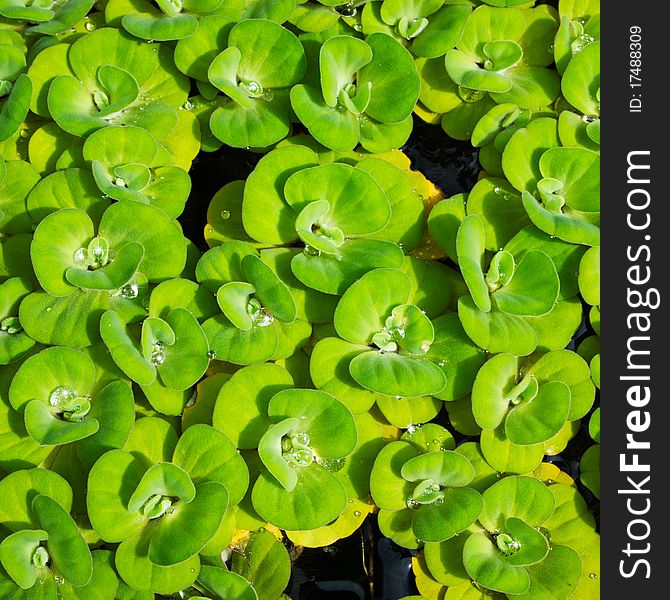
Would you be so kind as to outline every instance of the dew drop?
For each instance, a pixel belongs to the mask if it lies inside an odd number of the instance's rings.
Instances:
[[[593,572],[589,574],[589,578],[593,580],[597,579],[597,574]]]
[[[355,513],[353,513],[355,517],[359,517],[361,516],[361,512],[357,510],[355,511],[353,512]]]
[[[137,297],[139,292],[138,286],[135,284],[128,284],[123,286],[121,290],[121,297],[125,299],[133,299]]]
[[[73,259],[76,266],[82,268],[87,266],[87,250],[82,247],[74,252]]]
[[[227,210],[223,210],[220,214],[222,220],[226,220],[230,219],[231,215],[231,212]]]
[[[85,25],[85,29],[90,32],[91,31],[95,30],[96,28],[95,24],[92,22],[88,21]]]
[[[300,444],[298,445],[308,446],[310,442],[310,438],[308,434],[306,433],[298,433],[292,437],[292,440],[294,444]]]
[[[266,327],[274,323],[274,317],[272,313],[266,308],[260,308],[253,316],[253,320],[255,325],[259,327]]]
[[[64,583],[65,581],[63,577],[59,575],[55,575],[54,578],[55,583],[59,585],[65,584]]]
[[[498,186],[495,186],[493,190],[495,194],[501,194],[502,190],[503,189]]]
[[[20,130],[20,137],[25,138],[29,137],[29,133],[27,129],[24,128]]]
[[[215,351],[211,350],[209,351],[208,351],[207,355],[209,359],[215,359],[217,355],[217,354]]]
[[[77,392],[72,388],[68,386],[60,386],[53,390],[49,398],[49,402],[52,406],[57,407],[61,406],[64,403],[73,400],[77,397]]]

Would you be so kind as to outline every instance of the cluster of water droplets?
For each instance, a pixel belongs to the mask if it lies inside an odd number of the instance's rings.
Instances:
[[[165,362],[166,356],[165,350],[162,342],[158,341],[153,344],[151,355],[151,362],[156,366],[160,366]]]
[[[295,468],[295,467],[308,466],[314,462],[315,458],[309,446],[310,442],[310,436],[306,433],[303,432],[282,438],[282,456],[289,466]]]

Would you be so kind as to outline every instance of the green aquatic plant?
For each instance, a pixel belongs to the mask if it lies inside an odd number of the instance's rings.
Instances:
[[[165,597],[289,600],[287,586],[301,547],[325,549],[375,519],[383,535],[411,551],[420,599],[595,600],[598,596],[598,536],[593,515],[600,493],[600,184],[600,13],[598,0],[559,0],[557,8],[524,0],[169,0],[49,1],[0,0],[0,498],[0,597],[22,600],[148,600]],[[449,137],[469,141],[482,169],[472,186],[432,169]],[[410,139],[415,115],[445,131],[437,158]],[[584,420],[594,444],[586,445],[576,473],[589,506],[574,480],[555,466],[583,443]],[[210,185],[216,191],[208,205],[201,202]]]
[[[364,40],[349,36],[333,36],[321,44],[318,57],[319,85],[298,84],[291,91],[291,106],[300,120],[319,143],[334,150],[347,151],[354,149],[359,143],[370,152],[383,152],[403,144],[408,138],[412,128],[411,113],[419,94],[419,79],[410,53],[392,37],[383,33],[373,33]],[[393,89],[393,101],[387,93]]]

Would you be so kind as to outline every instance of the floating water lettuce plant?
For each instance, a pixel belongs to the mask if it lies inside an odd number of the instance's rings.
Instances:
[[[408,138],[412,128],[411,113],[419,94],[419,79],[410,54],[392,37],[383,33],[373,33],[364,40],[348,36],[335,36],[326,40],[319,50],[319,86],[300,84],[291,89],[291,105],[297,116],[316,140],[325,146],[340,151],[350,151],[359,143],[370,152],[383,152],[403,144]],[[388,94],[391,89],[393,101]]]
[[[600,17],[598,0],[559,0],[557,8],[524,0],[359,0],[174,0],[46,1],[0,0],[0,498],[0,598],[148,600],[157,595],[206,599],[288,600],[287,584],[300,547],[326,547],[355,532],[368,519],[376,519],[384,536],[415,552],[413,567],[421,600],[492,597],[525,600],[597,599],[598,537],[592,512],[599,490],[600,278]],[[479,149],[480,174],[472,188],[439,189],[414,169],[423,144],[401,150],[412,130],[414,114]],[[233,147],[245,150],[246,172],[232,173],[208,157],[215,194],[203,215],[199,180],[192,191],[189,170],[202,150],[229,162]],[[579,478],[589,505],[553,458],[582,444],[585,418],[593,442],[580,459]],[[203,224],[205,247],[193,224]]]
[[[467,457],[449,448],[453,446],[453,438],[436,439],[438,447],[430,448],[416,444],[409,435],[407,441],[402,440],[388,444],[378,455],[371,474],[371,491],[374,501],[380,509],[379,522],[381,530],[402,546],[414,548],[423,542],[440,542],[458,535],[475,523],[482,510],[482,496],[468,485],[475,477],[475,470]],[[437,427],[432,424],[424,427]]]
[[[207,74],[210,84],[225,94],[229,100],[214,110],[210,118],[210,126],[213,134],[222,141],[233,147],[264,147],[272,145],[285,137],[290,129],[289,89],[303,77],[306,66],[303,47],[293,33],[274,22],[264,19],[245,19],[234,26],[228,35],[228,45],[209,65]],[[258,47],[274,47],[276,51],[258,54]]]
[[[29,597],[38,593],[47,598],[74,598],[79,590],[92,592],[93,563],[92,554],[77,525],[69,513],[72,503],[72,490],[66,480],[51,471],[38,469],[15,472],[0,482],[4,499],[13,498],[16,502],[6,503],[0,514],[0,523],[7,534],[0,544],[0,591],[6,597]]]

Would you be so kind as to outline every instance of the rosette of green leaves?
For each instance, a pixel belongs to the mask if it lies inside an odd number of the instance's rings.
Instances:
[[[150,281],[155,282],[180,275],[186,261],[186,245],[179,227],[157,208],[135,202],[119,202],[106,209],[97,227],[86,212],[77,208],[64,208],[50,214],[42,220],[36,229],[31,247],[31,256],[36,275],[43,289],[51,295],[61,297],[71,295],[78,289],[96,292],[114,292],[130,283],[139,271]]]
[[[347,490],[334,472],[344,467],[345,459],[356,449],[357,433],[354,417],[346,406],[330,394],[319,390],[293,389],[293,379],[286,370],[274,363],[246,367],[236,373],[222,387],[217,398],[212,419],[214,426],[226,433],[242,448],[257,449],[262,465],[259,477],[254,484],[251,497],[254,509],[263,519],[280,528],[291,531],[316,529],[336,519],[344,510],[347,504]],[[240,396],[248,401],[239,403]]]
[[[11,21],[16,21],[37,24],[27,29],[29,33],[38,34],[57,35],[72,27],[85,16],[93,6],[95,0],[47,0],[37,3],[26,0],[0,0],[0,16]]]
[[[558,26],[554,10],[546,6],[527,8],[479,6],[471,14],[456,47],[448,51],[443,59],[418,59],[417,63],[422,81],[421,102],[431,112],[444,115],[441,121],[443,129],[454,139],[469,139],[478,121],[497,104],[512,104],[522,109],[534,109],[551,104],[560,93],[559,77],[554,70],[547,68],[553,61],[552,43]]]
[[[234,147],[267,147],[283,139],[290,131],[291,112],[289,102],[289,89],[300,81],[306,70],[305,54],[301,43],[294,34],[275,22],[265,19],[245,19],[234,26],[230,31],[226,48],[213,59],[207,71],[207,76],[211,85],[225,94],[227,101],[216,108],[211,114],[209,123],[212,133],[224,143]],[[272,48],[271,52],[259,52],[259,48]]]
[[[148,130],[158,139],[162,139],[174,130],[178,121],[177,108],[183,105],[188,96],[189,80],[175,68],[172,48],[162,45],[148,45],[116,29],[105,27],[82,36],[71,45],[59,45],[57,49],[46,49],[51,61],[35,61],[28,72],[35,84],[31,108],[41,116],[51,116],[62,129],[72,135],[82,137],[111,124],[135,125]]]
[[[537,346],[537,337],[533,329],[523,318],[543,316],[552,311],[558,298],[560,286],[558,275],[552,259],[540,250],[531,250],[524,254],[518,264],[510,252],[501,249],[490,261],[486,276],[483,270],[485,255],[485,230],[480,218],[473,214],[466,217],[459,226],[456,239],[456,248],[459,265],[470,295],[459,298],[458,311],[463,327],[472,340],[481,347],[495,353],[504,352],[520,356],[532,353]]]
[[[29,469],[10,474],[0,482],[0,489],[4,500],[0,513],[0,524],[4,530],[0,544],[0,593],[3,597],[25,599],[39,597],[48,600],[64,599],[75,600],[82,594],[93,594],[103,592],[103,582],[92,582],[94,569],[91,552],[70,512],[72,505],[72,489],[65,479],[53,472],[43,469]]]
[[[33,290],[30,281],[25,278],[16,277],[8,279],[0,285],[0,365],[6,365],[20,359],[34,347],[35,341],[24,332],[18,316],[20,302]]]
[[[26,43],[18,32],[7,29],[0,31],[0,142],[7,140],[15,134],[26,117],[28,113],[32,91],[32,85],[28,76],[24,74],[26,67]]]
[[[568,350],[557,350],[543,355],[537,360],[520,358],[507,354],[499,354],[491,358],[480,370],[474,383],[472,393],[472,409],[477,424],[485,430],[493,430],[500,427],[509,441],[516,445],[529,446],[543,443],[559,433],[567,421],[578,420],[587,414],[594,402],[595,388],[591,380],[588,364],[577,354]]]
[[[119,448],[123,446],[133,425],[135,410],[132,391],[127,382],[113,379],[99,379],[100,373],[89,356],[78,350],[62,347],[50,347],[26,359],[17,370],[9,389],[9,401],[14,410],[22,413],[26,432],[34,440],[42,446],[61,446],[67,444],[74,444],[77,455],[84,465],[91,466],[98,457],[111,448]]]
[[[538,228],[550,235],[570,243],[594,246],[599,244],[600,234],[600,208],[599,153],[583,147],[564,147],[560,145],[559,133],[560,125],[553,118],[540,118],[530,122],[527,126],[513,134],[503,152],[502,165],[506,177],[513,186],[522,193],[522,201],[530,219]]]
[[[393,538],[396,543],[409,548],[415,548],[423,542],[440,542],[457,536],[469,527],[479,518],[483,505],[481,495],[469,485],[475,476],[475,469],[467,457],[453,449],[453,439],[448,440],[445,445],[434,448],[407,434],[399,441],[392,442],[384,447],[377,457],[372,470],[370,483],[371,493],[376,505],[380,508],[379,523],[383,533]],[[437,427],[427,424],[424,428]]]
[[[207,339],[195,316],[185,308],[174,308],[163,318],[150,316],[143,320],[138,336],[135,328],[128,329],[127,324],[117,312],[109,310],[102,314],[100,325],[101,337],[118,367],[132,380],[144,387],[154,384],[176,391],[186,391],[203,376],[209,363]],[[164,406],[154,405],[159,412],[165,412]]]
[[[95,132],[86,139],[82,150],[83,158],[90,167],[97,186],[104,195],[121,202],[130,201],[155,206],[172,218],[178,217],[183,211],[191,189],[191,181],[187,172],[180,167],[173,165],[170,157],[152,135],[142,128],[133,126],[110,126]]]
[[[248,470],[229,438],[210,426],[199,424],[189,427],[180,438],[172,426],[159,418],[147,417],[137,422],[124,448],[107,452],[95,463],[88,477],[87,508],[92,525],[104,541],[119,544],[115,556],[115,566],[122,579],[135,590],[168,594],[188,587],[196,580],[200,566],[199,552],[207,553],[209,542],[217,546],[216,539],[222,529],[226,508],[234,506],[243,498],[248,485]]]
[[[198,30],[202,17],[210,15],[222,15],[236,20],[241,18],[244,0],[158,0],[154,3],[147,0],[112,0],[106,5],[105,14],[108,24],[116,26],[120,25],[128,32],[136,37],[151,41],[165,41],[178,40],[190,37]]]
[[[407,239],[410,245],[416,223],[414,203],[417,197],[409,190],[404,175],[388,163],[380,161],[362,162],[354,167],[340,163],[320,165],[317,155],[308,148],[298,146],[276,149],[261,160],[245,185],[242,207],[242,223],[248,235],[262,244],[294,246],[296,242],[304,245],[304,251],[292,258],[291,269],[296,278],[308,287],[329,294],[341,294],[360,276],[374,267],[401,267],[403,259],[403,251],[394,241]],[[277,214],[277,221],[271,225],[264,219],[267,214]],[[388,185],[393,201],[393,208],[385,190]]]
[[[362,13],[361,20],[363,32],[367,34],[380,31],[390,34],[408,45],[414,56],[428,58],[440,57],[457,45],[472,11],[472,7],[465,4],[445,4],[444,0],[384,0],[366,3]]]
[[[180,274],[186,262],[186,243],[179,227],[157,208],[135,202],[122,202],[111,205],[99,218],[92,210],[94,218],[79,208],[64,208],[48,214],[37,227],[30,249],[35,274],[44,291],[32,293],[22,301],[19,312],[20,323],[28,334],[41,343],[81,347],[89,346],[100,339],[100,318],[103,312],[111,308],[118,312],[128,321],[137,321],[147,314],[143,304],[149,281],[156,283]]]
[[[326,40],[319,49],[319,84],[300,84],[291,89],[291,106],[300,120],[319,143],[334,150],[350,151],[360,144],[371,152],[384,152],[401,146],[408,138],[412,128],[411,114],[418,98],[420,85],[418,74],[410,53],[394,38],[384,33],[373,33],[363,40],[347,35],[337,35]]]
[[[467,589],[472,581],[488,594],[499,593],[505,597],[526,600],[565,600],[573,594],[582,574],[582,555],[595,536],[592,520],[584,502],[574,489],[560,484],[548,486],[537,479],[529,477],[506,477],[483,491],[483,509],[477,523],[460,535],[438,544],[425,544],[425,559],[430,574],[441,584],[458,589],[463,585]]]
[[[558,7],[560,26],[554,41],[554,53],[556,66],[560,74],[563,75],[570,61],[590,44],[600,41],[600,0],[560,0]]]
[[[430,352],[435,336],[434,325],[424,311],[411,302],[412,294],[410,280],[402,271],[395,269],[376,269],[367,273],[349,287],[340,300],[335,310],[334,323],[337,334],[352,345],[351,350],[367,349],[357,354],[349,363],[349,373],[356,383],[366,389],[389,396],[410,397],[439,394],[447,382],[445,374],[439,364],[440,357]]]
[[[271,267],[262,260],[257,250],[247,243],[231,241],[207,251],[199,260],[196,267],[196,279],[215,296],[221,312],[205,321],[203,327],[211,349],[217,359],[240,364],[250,364],[289,356],[309,338],[311,327],[307,322],[297,319],[296,305],[291,292]]]

